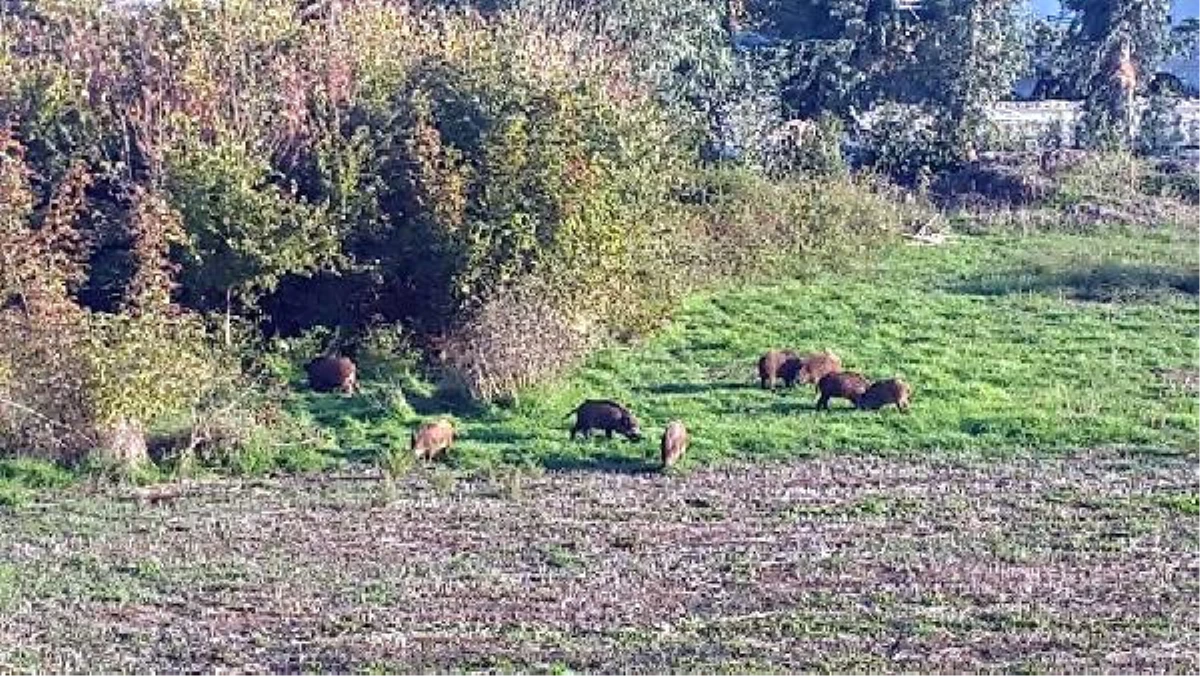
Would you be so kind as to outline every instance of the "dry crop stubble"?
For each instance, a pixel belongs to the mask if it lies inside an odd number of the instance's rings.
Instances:
[[[1188,671],[1194,665],[1195,513],[1184,499],[1193,491],[1193,462],[1108,452],[1083,452],[1059,458],[1033,457],[986,461],[831,457],[803,462],[695,470],[683,477],[560,471],[526,476],[519,496],[507,495],[484,477],[440,488],[425,474],[401,478],[393,500],[381,506],[371,478],[286,479],[249,485],[216,484],[153,507],[72,493],[7,518],[8,537],[0,545],[0,671],[77,670],[393,671],[487,669],[660,672],[670,671]]]

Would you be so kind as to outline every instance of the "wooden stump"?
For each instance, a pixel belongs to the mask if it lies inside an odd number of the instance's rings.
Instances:
[[[133,468],[149,462],[145,431],[139,421],[122,419],[100,427],[97,436],[97,445],[91,456],[104,463],[127,468]]]

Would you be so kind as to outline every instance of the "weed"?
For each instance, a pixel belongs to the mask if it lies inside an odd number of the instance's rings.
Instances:
[[[371,503],[377,507],[385,507],[395,502],[399,495],[394,478],[391,474],[384,472],[381,480],[378,486],[378,490]]]
[[[58,465],[43,459],[28,457],[0,459],[0,480],[6,480],[21,484],[33,489],[61,488],[71,483],[74,478],[70,473]]]
[[[403,475],[412,469],[415,464],[415,457],[407,448],[393,447],[380,452],[377,464],[382,474],[389,479],[394,479]]]
[[[567,570],[572,570],[580,568],[581,564],[580,558],[574,550],[574,546],[570,544],[566,545],[552,544],[540,546],[539,550],[546,563],[552,567]]]
[[[17,566],[6,563],[0,562],[0,610],[4,609],[18,598],[19,594],[19,574],[20,570]]]
[[[451,494],[459,481],[455,471],[444,466],[438,465],[429,473],[429,479],[432,487],[438,495],[445,496]]]
[[[32,493],[29,489],[19,482],[8,479],[0,479],[0,509],[16,509],[29,503],[32,499]]]
[[[1189,515],[1195,515],[1200,514],[1200,496],[1194,493],[1181,493],[1175,495],[1160,497],[1157,502],[1160,506],[1166,509],[1172,510]]]

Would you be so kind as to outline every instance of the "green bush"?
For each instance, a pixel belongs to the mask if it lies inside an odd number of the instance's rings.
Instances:
[[[177,253],[183,264],[180,279],[186,296],[204,308],[224,308],[228,297],[252,301],[258,293],[272,289],[283,275],[309,273],[336,260],[340,252],[339,232],[321,210],[309,205],[293,189],[286,190],[269,182],[271,168],[263,159],[252,157],[245,147],[229,143],[216,145],[192,144],[171,150],[166,159],[166,190],[182,218],[186,236]]]
[[[0,459],[0,481],[12,481],[27,487],[37,489],[58,488],[63,487],[71,483],[72,479],[71,475],[56,464],[35,458],[22,457],[19,458]]]
[[[925,186],[935,173],[953,164],[955,159],[953,150],[940,135],[937,120],[926,110],[918,107],[898,105],[882,105],[873,110],[875,118],[863,138],[865,150],[865,164],[881,175],[887,176],[903,184],[920,187]]]
[[[377,252],[383,267],[407,278],[395,281],[416,286],[425,292],[418,315],[444,321],[481,305],[490,296],[525,277],[537,275],[555,282],[551,290],[568,303],[630,278],[633,257],[650,234],[649,219],[665,208],[673,154],[666,139],[670,127],[655,105],[647,100],[615,101],[600,83],[562,83],[520,65],[522,59],[499,33],[475,47],[469,58],[432,57],[413,66],[391,109],[401,113],[380,127],[376,176],[384,227],[374,226],[355,250]],[[457,311],[450,316],[437,316],[448,308]]]
[[[707,115],[733,95],[737,84],[719,2],[696,0],[680,5],[621,0],[594,11],[574,4],[527,5],[486,17],[471,11],[418,9],[395,3],[348,3],[333,21],[304,19],[292,0],[220,3],[166,0],[133,10],[88,3],[42,5],[7,22],[0,67],[13,86],[0,85],[0,111],[12,117],[25,154],[4,152],[0,199],[1,292],[46,305],[12,324],[2,346],[6,391],[28,407],[95,441],[97,426],[135,435],[197,416],[241,383],[229,364],[236,333],[272,310],[306,315],[280,332],[293,336],[332,318],[371,340],[370,326],[403,325],[407,344],[427,344],[438,336],[454,347],[451,367],[477,396],[506,392],[557,372],[606,336],[631,337],[654,329],[687,290],[742,274],[775,274],[796,269],[795,262],[874,240],[892,224],[879,194],[845,177],[838,148],[840,129],[828,118],[785,150],[777,174],[795,177],[775,187],[752,175],[705,173],[696,158]],[[319,346],[301,338],[287,354],[254,355],[247,362],[293,379]],[[416,369],[407,347],[395,341],[362,350],[364,370]],[[728,194],[704,205],[684,204],[677,197],[687,182]],[[212,347],[214,311],[224,311],[224,349]],[[115,301],[101,304],[80,290],[99,288]],[[52,367],[56,386],[34,385]]]
[[[690,248],[684,255],[692,259],[687,265],[703,277],[695,281],[773,276],[801,271],[807,267],[837,265],[845,255],[860,256],[913,221],[926,217],[927,207],[918,202],[899,200],[899,195],[871,177],[805,178],[771,181],[746,170],[715,169],[698,177],[703,187],[693,189],[706,197],[690,209],[690,224],[680,241],[690,241]]]

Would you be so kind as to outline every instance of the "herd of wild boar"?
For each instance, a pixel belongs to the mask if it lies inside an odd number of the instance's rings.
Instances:
[[[911,389],[904,381],[894,378],[872,382],[860,373],[843,371],[841,358],[830,350],[801,354],[791,350],[771,349],[758,360],[758,378],[762,388],[773,390],[779,380],[788,388],[801,384],[814,384],[819,394],[815,409],[828,411],[830,399],[843,398],[859,410],[877,410],[893,404],[902,412],[907,412]],[[586,439],[594,429],[602,431],[610,440],[615,432],[632,441],[642,440],[642,434],[638,420],[628,408],[612,400],[586,400],[566,416],[575,415],[575,422],[568,434],[573,441],[581,433]],[[338,391],[351,396],[358,390],[356,365],[348,357],[325,355],[310,362],[305,366],[310,386],[315,391]],[[441,419],[421,424],[412,434],[410,450],[418,459],[430,461],[446,453],[454,442],[455,430],[449,421]],[[674,465],[684,454],[689,442],[688,430],[680,420],[672,420],[665,429],[660,444],[662,469]]]

